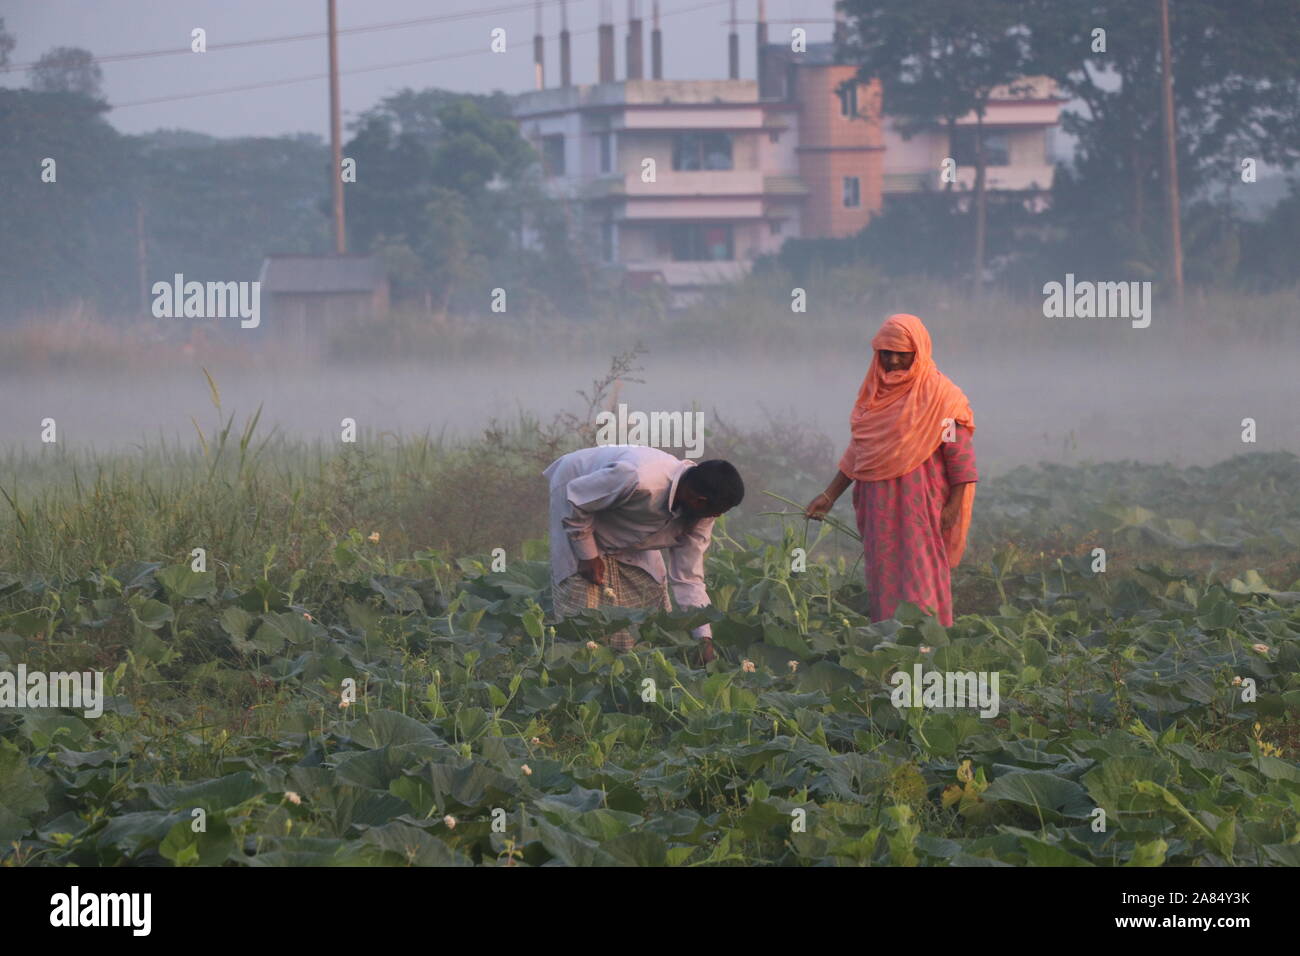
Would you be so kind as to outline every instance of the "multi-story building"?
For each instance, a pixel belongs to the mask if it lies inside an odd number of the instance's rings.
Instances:
[[[758,80],[739,79],[736,35],[731,37],[729,79],[677,81],[661,79],[659,29],[652,34],[652,79],[641,77],[639,20],[629,22],[627,79],[614,80],[613,25],[601,25],[599,37],[599,83],[568,85],[567,32],[561,34],[561,85],[516,96],[513,108],[524,135],[537,147],[552,195],[564,197],[605,261],[622,268],[634,279],[660,278],[683,300],[702,287],[739,278],[758,255],[777,252],[786,238],[845,237],[860,231],[891,195],[941,187],[942,159],[957,160],[957,189],[971,188],[974,116],[958,121],[952,144],[945,129],[926,130],[906,140],[883,114],[879,83],[854,83],[855,67],[834,61],[833,44],[808,44],[804,52],[766,42],[766,23],[758,25]],[[1023,191],[1035,203],[1051,188],[1053,166],[1047,142],[1062,103],[1048,80],[1038,78],[999,95],[984,119],[988,188]],[[539,38],[537,77],[543,77]]]

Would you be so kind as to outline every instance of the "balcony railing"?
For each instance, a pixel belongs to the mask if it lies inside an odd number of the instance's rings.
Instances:
[[[789,175],[770,175],[764,177],[764,193],[770,195],[806,195],[810,190],[800,177]]]
[[[1051,189],[1055,168],[1049,164],[986,166],[986,185],[989,190],[1006,190]],[[925,169],[891,173],[886,172],[883,177],[883,191],[888,194],[919,192],[929,190],[942,190],[946,184],[941,182],[938,170]],[[955,191],[968,192],[974,188],[975,169],[970,166],[962,166],[957,168]]]
[[[584,196],[594,199],[617,196],[651,198],[661,196],[685,196],[718,197],[768,195],[806,195],[809,189],[799,176],[781,175],[766,175],[760,170],[729,170],[683,171],[658,169],[655,182],[643,182],[639,173],[606,175],[590,181],[584,189]]]

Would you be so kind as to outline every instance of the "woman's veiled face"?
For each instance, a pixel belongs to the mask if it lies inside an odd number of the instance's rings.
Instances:
[[[878,356],[881,367],[885,372],[904,371],[911,368],[916,353],[885,350],[878,350]]]

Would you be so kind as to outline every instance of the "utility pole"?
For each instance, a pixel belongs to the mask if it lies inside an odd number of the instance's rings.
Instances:
[[[332,182],[333,212],[336,254],[343,256],[346,252],[345,223],[342,169],[337,36],[336,11],[336,0],[328,0],[330,119],[332,162]]]
[[[737,17],[736,0],[730,0],[730,31],[728,35],[728,59],[729,69],[728,73],[729,79],[739,79],[739,38],[737,32]]]
[[[1181,310],[1184,302],[1183,265],[1182,256],[1173,89],[1172,62],[1169,22],[1168,0],[1158,0],[1160,17],[1163,117],[1163,134],[1165,149],[1170,261],[1170,270],[1176,306]]]
[[[537,0],[535,7],[534,61],[534,73],[535,89],[540,90],[544,89],[545,84],[544,75],[544,48],[542,2]]]
[[[150,314],[150,307],[149,284],[147,280],[147,251],[145,235],[143,205],[138,195],[135,200],[135,210],[136,254],[139,289],[142,312],[146,315]]]
[[[561,16],[561,29],[559,37],[560,61],[560,85],[566,89],[571,85],[570,43],[571,39],[567,19],[567,8],[565,2],[561,0],[560,6]]]
[[[662,49],[662,36],[660,26],[659,0],[653,0],[652,13],[651,54],[651,74],[653,79],[658,80],[663,79]]]

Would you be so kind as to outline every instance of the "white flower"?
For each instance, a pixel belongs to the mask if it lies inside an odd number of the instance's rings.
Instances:
[[[587,649],[592,651],[597,650],[599,645],[594,641],[589,640],[586,644]]]
[[[927,654],[931,652],[933,648],[927,645],[920,645],[919,648],[920,653]]]
[[[1269,646],[1263,643],[1257,643],[1252,646],[1252,649],[1259,653],[1266,655],[1268,654],[1270,649]]]
[[[798,661],[794,660],[788,661],[788,666],[792,673],[796,672],[798,665]]]
[[[753,673],[756,671],[754,662],[748,659],[744,659],[742,662],[742,672]]]
[[[611,600],[616,600],[617,596],[613,588],[608,586],[604,588],[603,593],[605,597]]]
[[[457,822],[455,817],[451,815],[446,815],[443,819],[444,824],[450,829],[455,829]]]
[[[378,543],[380,540],[380,535],[378,531],[373,532],[369,535],[367,540],[373,543]]]
[[[539,746],[541,743],[540,738],[534,736],[531,740],[531,745],[535,746]]]
[[[309,622],[312,622],[313,620],[312,616],[309,613],[305,612],[303,614],[303,618]]]
[[[522,772],[526,775],[531,775],[533,771],[531,769],[527,764],[523,764],[521,767]]]
[[[291,791],[286,791],[284,794],[285,798],[291,803],[295,805],[300,805],[302,801],[300,796],[298,793]]]

